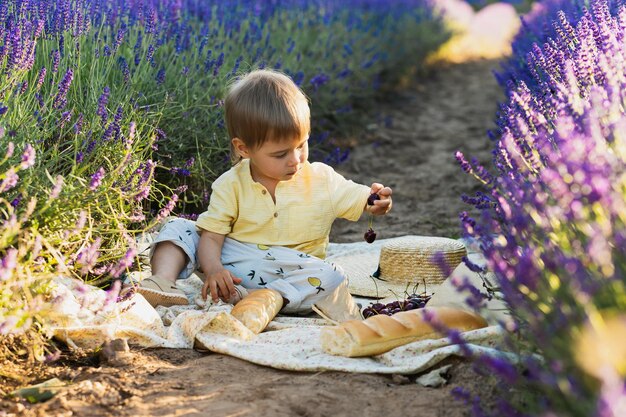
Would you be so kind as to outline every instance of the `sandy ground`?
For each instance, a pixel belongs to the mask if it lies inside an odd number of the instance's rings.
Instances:
[[[461,194],[472,195],[480,189],[476,180],[461,170],[454,157],[455,151],[460,150],[469,158],[476,157],[482,164],[490,161],[492,144],[487,135],[487,130],[493,129],[497,104],[504,98],[491,72],[499,67],[495,60],[455,65],[441,68],[412,88],[400,92],[388,102],[382,102],[371,119],[376,120],[391,116],[391,126],[384,123],[372,123],[354,143],[360,143],[352,150],[349,160],[336,169],[346,177],[364,184],[378,182],[393,188],[393,209],[387,216],[375,218],[374,225],[378,238],[387,238],[410,234],[459,238],[461,232],[458,214],[464,210],[473,213],[471,207],[461,201]],[[358,222],[337,220],[330,235],[333,242],[352,242],[361,240],[368,226],[365,216]]]
[[[10,413],[28,416],[286,416],[383,416],[459,417],[468,415],[467,406],[451,398],[450,391],[457,386],[469,386],[488,396],[494,385],[488,378],[476,375],[470,363],[460,359],[449,359],[452,367],[448,384],[438,389],[422,387],[414,382],[416,376],[352,374],[336,372],[304,373],[275,370],[223,355],[191,350],[151,349],[140,351],[133,349],[122,366],[113,366],[101,362],[98,357],[66,358],[47,368],[13,369],[12,377],[0,376],[0,395],[24,383],[35,383],[55,376],[73,383],[69,389],[46,402],[30,406],[0,399],[0,417]],[[380,239],[409,234],[459,237],[458,213],[467,208],[460,198],[461,193],[473,194],[477,187],[475,181],[461,172],[453,157],[456,149],[488,161],[490,145],[485,132],[493,126],[493,120],[501,93],[490,72],[498,65],[493,62],[479,62],[441,68],[417,85],[390,96],[389,101],[381,102],[372,117],[372,122],[358,139],[359,145],[339,171],[348,177],[363,183],[380,182],[393,188],[394,208],[388,216],[376,219],[374,226]],[[337,242],[360,241],[367,227],[367,219],[357,222],[337,221],[330,240]],[[391,126],[375,122],[387,116],[392,118]]]

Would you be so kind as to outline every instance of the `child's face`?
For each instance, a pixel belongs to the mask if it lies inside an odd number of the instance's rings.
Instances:
[[[308,159],[308,134],[307,136],[278,142],[269,140],[259,147],[254,149],[246,149],[247,155],[242,156],[249,158],[252,174],[254,180],[260,182],[278,183],[280,181],[287,181],[294,177]]]

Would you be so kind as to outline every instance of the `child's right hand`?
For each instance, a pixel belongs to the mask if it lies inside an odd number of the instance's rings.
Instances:
[[[235,276],[229,271],[225,269],[221,269],[214,273],[206,274],[206,278],[202,290],[202,296],[204,300],[206,300],[209,292],[214,303],[218,303],[219,299],[227,303],[231,298],[237,294],[234,285],[242,282],[242,279]]]
[[[366,204],[364,209],[371,214],[376,215],[383,215],[387,214],[390,210],[392,206],[392,190],[390,187],[386,187],[381,184],[377,183],[373,183],[370,190],[371,194],[378,194],[379,199],[373,202],[373,204]]]

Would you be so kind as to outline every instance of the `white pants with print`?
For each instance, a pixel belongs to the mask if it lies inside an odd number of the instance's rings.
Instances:
[[[346,276],[340,268],[321,259],[292,249],[280,246],[267,246],[241,242],[227,237],[222,248],[221,259],[223,266],[236,276],[242,279],[241,286],[248,289],[269,288],[277,291],[290,302],[281,311],[285,313],[305,313],[311,311],[311,307],[330,295],[339,285],[347,285]],[[187,254],[188,262],[178,279],[185,279],[198,269],[197,253],[199,237],[194,222],[186,219],[171,219],[163,225],[152,245],[165,241],[170,241],[180,247]]]

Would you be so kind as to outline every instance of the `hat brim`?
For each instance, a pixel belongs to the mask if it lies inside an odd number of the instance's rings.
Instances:
[[[383,299],[381,298],[396,297],[405,298],[407,294],[420,293],[434,293],[441,284],[435,284],[417,281],[404,283],[387,281],[373,276],[378,268],[381,249],[383,240],[378,245],[374,244],[367,247],[360,246],[358,250],[350,251],[345,253],[329,256],[325,259],[340,267],[345,273],[348,279],[348,285],[350,293],[357,296]],[[391,238],[384,241],[388,241],[401,238]]]

